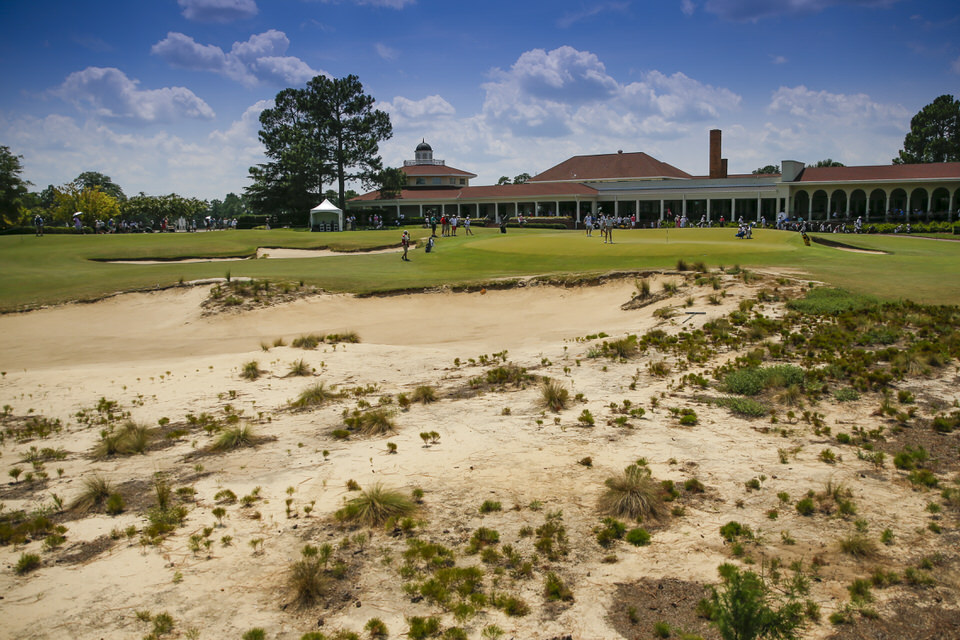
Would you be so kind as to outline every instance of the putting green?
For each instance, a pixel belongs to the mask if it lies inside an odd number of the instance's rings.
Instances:
[[[712,269],[720,265],[787,270],[835,285],[889,299],[907,298],[922,302],[960,304],[960,243],[899,236],[825,236],[856,247],[884,251],[889,255],[855,253],[821,245],[805,246],[797,233],[757,230],[752,240],[738,240],[733,229],[615,230],[613,244],[603,244],[598,232],[589,238],[581,231],[510,229],[504,236],[495,229],[474,228],[476,235],[437,239],[434,252],[426,255],[421,247],[411,253],[412,261],[404,264],[396,254],[353,253],[329,257],[156,264],[111,264],[98,261],[113,259],[161,259],[253,256],[259,246],[354,252],[399,245],[399,229],[322,234],[287,230],[93,236],[1,236],[0,246],[0,311],[10,311],[75,300],[92,299],[115,292],[169,286],[185,281],[226,275],[310,282],[331,291],[371,292],[483,281],[537,274],[599,273],[614,270],[673,269],[681,259],[692,265],[701,261]],[[430,231],[410,226],[411,236],[422,241]]]

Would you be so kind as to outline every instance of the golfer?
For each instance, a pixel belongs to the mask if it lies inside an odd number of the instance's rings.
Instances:
[[[403,249],[402,261],[409,261],[408,254],[409,247],[410,243],[410,238],[408,230],[404,230],[402,234],[401,242]]]

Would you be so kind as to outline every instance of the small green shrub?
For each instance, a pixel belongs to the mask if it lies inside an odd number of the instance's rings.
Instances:
[[[502,510],[502,506],[501,502],[487,499],[483,502],[479,508],[479,513],[484,514]]]
[[[22,553],[17,562],[14,568],[14,572],[18,575],[24,575],[40,567],[41,565],[41,560],[39,555],[30,553]]]
[[[649,544],[651,539],[651,534],[642,528],[634,528],[626,533],[625,540],[633,546],[645,546]]]

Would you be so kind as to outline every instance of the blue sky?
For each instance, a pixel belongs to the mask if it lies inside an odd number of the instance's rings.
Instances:
[[[812,162],[829,157],[848,164],[888,164],[900,148],[912,115],[941,94],[960,95],[960,9],[956,2],[900,0],[664,0],[461,2],[421,0],[164,0],[73,2],[44,0],[6,0],[0,23],[0,143],[24,157],[25,177],[39,189],[68,182],[85,170],[108,174],[130,195],[176,193],[209,199],[244,190],[249,166],[265,160],[257,138],[259,113],[283,87],[302,86],[314,74],[357,75],[381,108],[391,113],[395,136],[380,147],[386,165],[399,166],[423,137],[448,164],[479,174],[475,184],[493,183],[500,175],[536,174],[576,154],[642,151],[698,176],[707,173],[708,129],[720,127],[731,174],[790,159]]]

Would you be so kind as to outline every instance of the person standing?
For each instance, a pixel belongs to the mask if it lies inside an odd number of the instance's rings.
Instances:
[[[471,229],[471,220],[469,215],[464,217],[463,224],[465,235],[470,235],[470,236],[474,235]]]
[[[451,235],[456,238],[456,234],[459,220],[458,221],[458,217],[455,213],[450,219],[451,229]]]
[[[42,237],[44,229],[44,221],[41,215],[37,214],[34,219],[35,233],[36,237]]]
[[[410,239],[409,232],[405,229],[402,234],[401,241],[402,246],[403,250],[402,261],[409,261],[408,254],[409,247],[410,243]]]
[[[592,216],[588,213],[585,218],[584,221],[586,232],[586,237],[591,237],[593,228],[593,220]]]

